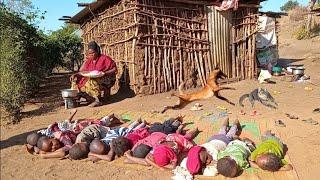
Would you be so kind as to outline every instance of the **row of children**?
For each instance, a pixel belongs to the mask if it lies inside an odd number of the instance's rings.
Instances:
[[[184,130],[185,125],[182,116],[171,118],[161,123],[154,123],[150,125],[140,119],[133,122],[127,127],[119,126],[123,121],[114,114],[105,117],[99,120],[87,120],[79,122],[73,122],[72,119],[76,112],[75,110],[71,115],[68,120],[50,125],[48,128],[28,135],[27,140],[27,150],[44,158],[61,158],[68,157],[74,160],[87,158],[94,162],[101,160],[111,161],[118,157],[125,156],[125,163],[134,163],[149,166],[153,166],[162,169],[174,169],[179,165],[187,170],[191,175],[202,174],[206,168],[214,166],[220,174],[229,177],[235,177],[244,169],[250,166],[272,171],[283,170],[291,170],[293,167],[284,160],[284,146],[280,139],[275,136],[269,131],[264,135],[261,143],[256,148],[252,141],[246,138],[241,140],[237,135],[241,127],[238,119],[234,122],[230,129],[228,116],[224,121],[219,133],[212,136],[207,143],[200,145],[196,145],[193,140],[199,132],[198,128],[187,131]]]

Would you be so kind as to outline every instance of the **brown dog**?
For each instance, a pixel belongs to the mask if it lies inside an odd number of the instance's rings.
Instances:
[[[203,99],[207,99],[213,96],[215,96],[220,99],[225,101],[232,105],[236,105],[230,101],[226,98],[221,96],[219,93],[220,90],[226,89],[230,89],[235,90],[234,88],[226,87],[220,87],[217,82],[218,77],[219,78],[223,78],[223,79],[227,77],[220,69],[214,69],[210,74],[206,84],[201,90],[193,93],[187,94],[184,93],[182,89],[185,83],[181,83],[179,86],[179,95],[173,94],[171,95],[179,98],[179,99],[176,105],[172,106],[165,106],[162,112],[160,113],[164,113],[166,110],[171,109],[180,109],[184,107],[191,102],[197,100]]]

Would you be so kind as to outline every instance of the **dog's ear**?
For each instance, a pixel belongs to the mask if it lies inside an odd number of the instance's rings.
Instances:
[[[214,70],[220,70],[220,64],[218,64],[216,65]]]

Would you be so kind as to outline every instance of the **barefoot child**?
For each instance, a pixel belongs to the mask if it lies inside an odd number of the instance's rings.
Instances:
[[[148,154],[146,157],[146,162],[153,166],[157,167],[161,169],[174,169],[177,165],[178,159],[178,155],[183,152],[187,152],[190,148],[192,148],[194,144],[193,145],[192,141],[200,131],[197,128],[191,131],[189,131],[184,135],[179,134],[183,128],[179,128],[178,133],[172,134],[167,135],[166,139],[160,142],[160,144],[156,146],[153,150],[153,152]]]
[[[238,120],[235,121],[229,131],[228,132],[229,121],[229,117],[226,117],[221,127],[219,132],[211,137],[208,142],[199,146],[196,146],[192,147],[188,153],[186,164],[181,163],[181,166],[187,168],[191,175],[200,174],[202,174],[204,169],[213,162],[216,163],[217,159],[217,155],[220,151],[224,150],[229,143],[233,140],[236,135],[238,131],[238,127],[240,127],[240,124]]]
[[[128,126],[128,128],[124,127],[120,127],[110,130],[106,133],[104,137],[101,138],[101,140],[104,144],[106,146],[110,148],[110,151],[106,154],[101,154],[91,151],[93,152],[90,151],[89,155],[90,159],[112,161],[116,156],[119,157],[123,155],[127,150],[131,149],[132,145],[131,146],[132,141],[124,137],[126,136],[131,132],[141,135],[143,137],[148,134],[145,130],[141,129],[144,128],[146,124],[139,119]]]
[[[293,168],[291,164],[288,164],[288,162],[284,160],[284,153],[283,146],[284,146],[281,140],[277,137],[272,134],[270,130],[268,130],[262,137],[262,141],[252,153],[249,159],[250,161],[250,165],[253,167],[260,168],[264,170],[271,171],[285,171],[292,170]]]
[[[232,140],[223,151],[219,152],[217,158],[218,156],[217,167],[218,173],[226,177],[233,177],[237,176],[240,171],[249,167],[248,157],[249,157],[252,150],[251,147],[253,147],[252,142],[248,141],[249,142],[245,142],[238,140]]]

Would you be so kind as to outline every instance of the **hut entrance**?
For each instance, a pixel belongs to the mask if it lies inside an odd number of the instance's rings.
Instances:
[[[232,77],[231,64],[231,54],[230,37],[231,33],[230,30],[232,27],[232,15],[231,11],[218,11],[213,7],[215,6],[208,6],[207,11],[208,11],[209,41],[211,45],[210,50],[211,58],[213,62],[214,65],[220,67],[221,70],[230,78]]]

